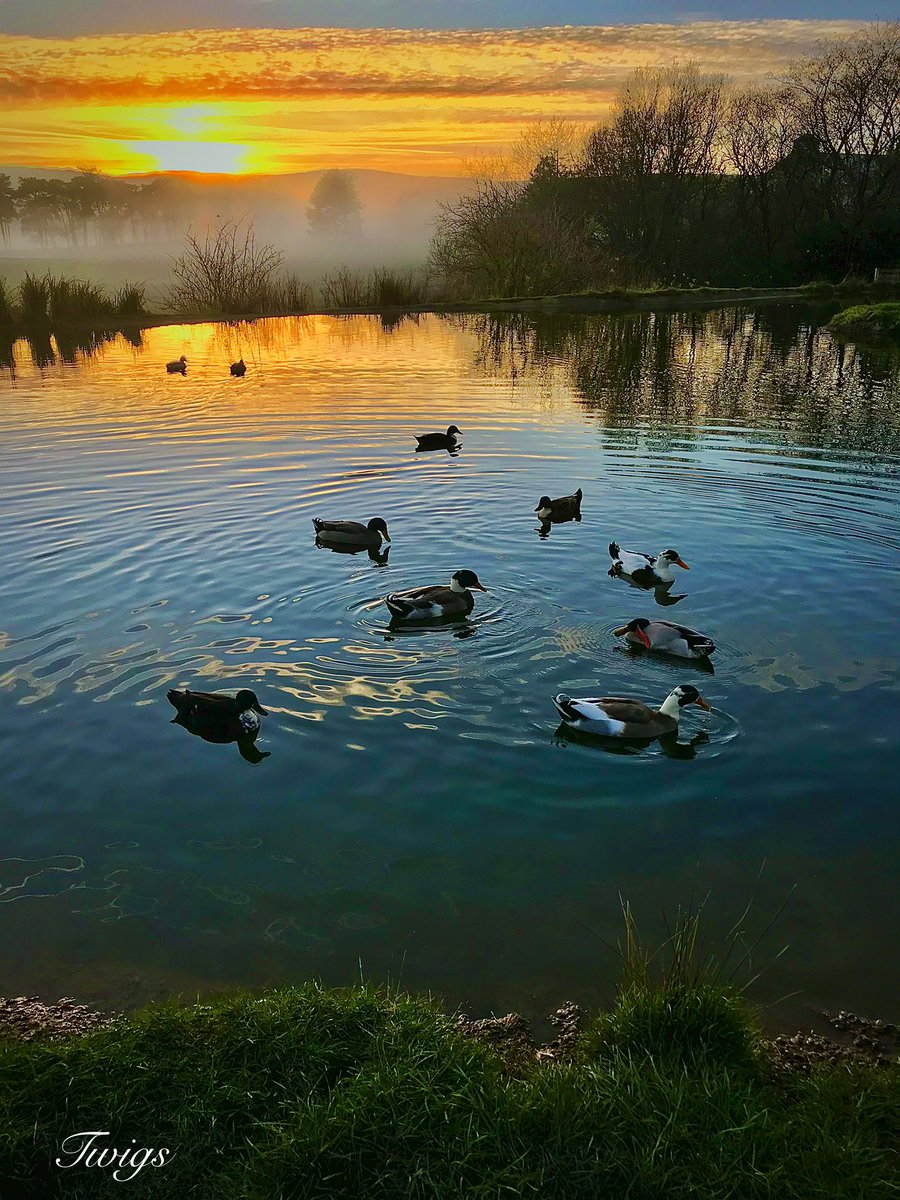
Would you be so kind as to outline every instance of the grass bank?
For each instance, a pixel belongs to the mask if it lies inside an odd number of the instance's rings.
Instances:
[[[888,341],[900,342],[900,302],[885,302],[851,306],[836,314],[829,323],[829,329],[841,336],[853,340],[882,343]]]
[[[772,1070],[752,1014],[734,992],[700,982],[657,986],[632,981],[613,1008],[593,1020],[567,1062],[514,1062],[469,1036],[431,1001],[362,987],[330,991],[313,984],[253,996],[238,995],[188,1007],[156,1006],[73,1039],[5,1043],[0,1058],[0,1195],[18,1198],[139,1196],[244,1200],[284,1197],[457,1198],[518,1197],[653,1200],[795,1200],[886,1199],[900,1188],[897,1156],[898,1070],[841,1065],[803,1073]],[[146,1164],[129,1184],[134,1159],[115,1181],[112,1166],[56,1167],[64,1138],[81,1131],[109,1131],[98,1146],[174,1152],[161,1170]]]
[[[126,284],[115,293],[88,282],[47,276],[28,276],[17,289],[0,288],[0,326],[25,334],[34,329],[93,329],[114,327],[125,330],[160,326],[305,315],[329,316],[515,312],[550,313],[626,313],[702,310],[741,305],[779,304],[835,304],[852,300],[871,301],[897,293],[887,285],[853,281],[843,284],[817,283],[785,288],[727,288],[693,287],[614,288],[553,295],[449,298],[417,273],[380,270],[357,272],[343,268],[323,277],[318,293],[293,279],[279,280],[255,296],[252,306],[240,302],[243,285],[216,290],[212,300],[195,287],[182,295],[177,311],[148,312],[142,286]],[[891,309],[898,306],[890,304],[866,304],[867,309]]]

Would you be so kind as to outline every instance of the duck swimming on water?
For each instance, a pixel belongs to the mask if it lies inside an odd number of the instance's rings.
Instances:
[[[247,368],[242,357],[238,361],[231,364],[230,369],[230,374],[234,377],[242,377],[246,374]]]
[[[448,616],[467,614],[472,611],[474,604],[473,590],[487,592],[486,588],[482,585],[475,573],[469,570],[460,570],[453,575],[449,585],[433,585],[411,589],[407,591],[389,594],[384,602],[394,617],[404,619],[431,619]]]
[[[574,494],[553,499],[545,495],[541,497],[535,510],[541,522],[559,522],[574,519],[580,519],[583,494],[582,489],[578,488]]]
[[[634,551],[621,549],[616,542],[611,542],[608,548],[613,564],[609,571],[610,576],[626,576],[640,585],[648,587],[664,584],[671,584],[675,578],[673,567],[676,565],[688,571],[688,566],[681,558],[678,552],[672,549],[663,550],[656,556]]]
[[[365,525],[355,521],[336,520],[332,521],[314,517],[313,522],[317,539],[324,543],[333,543],[359,547],[378,547],[383,542],[391,543],[391,539],[386,522],[381,517],[374,517]]]
[[[442,449],[453,450],[457,448],[461,441],[461,432],[455,424],[449,426],[446,433],[431,433],[423,435],[415,435],[417,444],[417,451]]]
[[[642,645],[648,650],[680,657],[694,659],[708,657],[717,649],[711,638],[679,624],[660,619],[636,618],[614,631],[616,637],[624,637],[628,643],[635,646]]]
[[[268,752],[260,752],[254,744],[261,727],[260,716],[269,715],[252,690],[243,688],[234,694],[222,692],[201,692],[188,689],[170,689],[166,696],[176,710],[175,722],[206,741],[218,744],[236,742],[242,757],[254,764],[269,756]]]
[[[682,708],[695,704],[708,711],[710,706],[693,685],[685,684],[675,688],[657,710],[636,699],[614,697],[594,698],[573,698],[561,693],[552,699],[564,724],[581,731],[612,737],[651,740],[677,731]]]
[[[171,361],[166,364],[166,371],[171,374],[178,373],[184,375],[186,372],[187,362],[186,356],[182,355],[178,360]]]

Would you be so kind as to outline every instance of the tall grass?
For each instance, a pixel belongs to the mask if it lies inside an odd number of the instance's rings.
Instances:
[[[118,316],[139,316],[145,313],[145,289],[143,285],[126,283],[114,293],[109,293],[103,286],[87,280],[70,279],[48,273],[42,276],[27,273],[13,296],[6,300],[10,320],[29,325],[49,326],[101,321]]]
[[[5,279],[0,278],[0,326],[9,326],[13,324],[14,318],[12,303],[12,296],[10,291],[7,287]]]
[[[310,297],[306,287],[293,277],[282,275],[283,254],[271,245],[257,243],[252,222],[227,221],[208,230],[202,238],[190,230],[186,236],[184,252],[172,262],[167,304],[175,313],[227,316],[307,310]]]
[[[324,307],[336,309],[376,309],[398,307],[421,307],[428,302],[430,292],[428,275],[412,270],[402,271],[384,267],[365,272],[343,266],[337,270],[324,276],[320,284],[321,299]]]
[[[49,276],[37,276],[27,272],[18,288],[18,299],[21,316],[23,321],[28,324],[46,324],[49,319],[49,309],[50,293]]]

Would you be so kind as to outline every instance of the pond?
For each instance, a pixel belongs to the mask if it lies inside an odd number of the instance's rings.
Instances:
[[[678,315],[531,317],[311,318],[165,327],[68,344],[50,338],[0,347],[0,545],[0,753],[0,994],[69,994],[122,1007],[165,995],[320,978],[330,985],[365,979],[431,991],[468,1010],[545,1012],[566,998],[597,1006],[614,992],[623,897],[652,942],[681,905],[706,901],[712,942],[748,905],[757,997],[774,1002],[773,1021],[800,1020],[809,1005],[883,1014],[896,995],[897,803],[900,366],[895,358],[834,343],[815,311],[771,307]],[[658,705],[678,683],[694,683],[713,710],[688,709],[675,752],[565,736],[552,696],[630,695]],[[168,687],[254,688],[265,708],[256,763],[171,723]],[[388,592],[447,580],[458,568],[474,569],[488,590],[463,620],[404,630],[380,602]],[[637,615],[677,620],[714,638],[713,670],[631,651],[612,631]],[[652,553],[674,546],[689,566],[667,593],[641,591],[610,575],[609,541]],[[313,517],[387,520],[390,553],[340,554],[315,544]],[[542,529],[534,511],[541,494],[562,495],[583,488],[582,519]],[[464,433],[460,452],[415,453],[415,435],[456,423]],[[164,363],[185,354],[187,374],[167,376]],[[248,375],[231,379],[227,364],[243,354]]]

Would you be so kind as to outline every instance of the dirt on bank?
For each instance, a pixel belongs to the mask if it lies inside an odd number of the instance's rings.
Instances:
[[[896,1024],[864,1018],[845,1011],[834,1013],[818,1012],[833,1030],[833,1037],[809,1031],[763,1038],[762,1049],[774,1070],[808,1072],[817,1067],[833,1067],[841,1064],[890,1067],[900,1053],[900,1029]],[[577,1005],[567,1001],[547,1018],[559,1032],[557,1037],[546,1043],[538,1043],[526,1018],[517,1013],[481,1019],[457,1016],[457,1028],[465,1035],[487,1044],[515,1070],[535,1062],[569,1063],[576,1057],[587,1014]],[[38,1038],[65,1038],[90,1032],[116,1020],[119,1014],[99,1012],[66,996],[49,1005],[36,997],[0,997],[0,1037],[26,1042]]]

